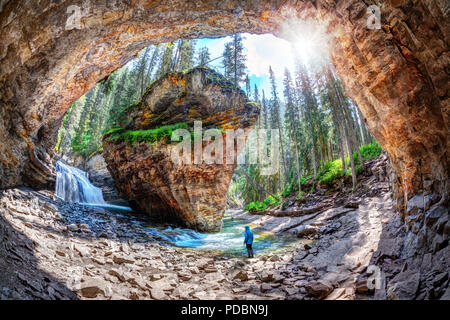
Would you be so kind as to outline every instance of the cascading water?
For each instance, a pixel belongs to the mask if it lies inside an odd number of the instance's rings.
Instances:
[[[56,164],[57,175],[56,182],[55,195],[59,198],[67,202],[91,204],[106,205],[101,189],[91,184],[88,178],[88,174],[80,169],[68,165],[61,161],[57,161]]]

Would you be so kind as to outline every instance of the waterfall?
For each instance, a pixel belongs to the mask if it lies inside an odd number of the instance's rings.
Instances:
[[[61,161],[57,161],[56,166],[57,174],[55,192],[56,197],[68,202],[105,205],[106,203],[103,198],[101,189],[91,184],[88,178],[88,174],[80,169],[70,166]]]

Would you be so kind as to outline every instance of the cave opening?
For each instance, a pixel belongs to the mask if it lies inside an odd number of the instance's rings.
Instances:
[[[211,6],[209,2],[165,4],[154,7],[143,2],[132,6],[126,3],[69,3],[80,8],[80,15],[75,17],[66,10],[68,4],[43,9],[28,3],[17,8],[12,0],[0,6],[1,28],[0,59],[2,63],[0,74],[0,98],[2,106],[0,121],[0,167],[2,175],[0,187],[4,189],[25,185],[37,189],[52,186],[55,173],[51,165],[55,158],[54,146],[59,147],[58,129],[66,116],[71,114],[70,107],[78,97],[87,92],[101,79],[103,84],[109,81],[113,72],[150,44],[164,43],[186,39],[225,36],[242,32],[277,35],[286,38],[283,27],[288,22],[316,20],[325,29],[329,39],[330,59],[341,82],[343,92],[352,98],[350,119],[361,125],[356,136],[371,142],[371,134],[388,154],[392,170],[388,172],[395,206],[399,211],[405,237],[390,238],[391,231],[383,227],[378,250],[402,240],[402,255],[394,256],[404,262],[407,257],[427,257],[438,266],[447,263],[448,253],[448,121],[448,11],[442,2],[387,1],[378,3],[378,11],[364,2],[365,1],[302,1],[242,3],[238,1]],[[249,202],[258,211],[269,205],[282,209],[290,204],[277,203],[277,194],[268,190],[258,190],[266,196],[252,196]],[[317,148],[316,161],[334,160],[342,147],[332,144],[324,149]],[[290,193],[299,201],[303,199],[302,179],[289,183]],[[249,189],[261,189],[246,174],[240,168]],[[427,297],[422,285],[407,297]],[[302,32],[294,28],[290,35],[301,39],[293,40],[304,44]],[[334,224],[319,233],[333,233],[341,227]],[[446,289],[445,281],[438,284],[439,298]],[[180,186],[178,191],[202,198],[202,194],[184,191]],[[318,231],[307,227],[299,231],[306,234]],[[313,167],[314,175],[321,174],[321,166]],[[193,175],[206,179],[203,172],[193,171]],[[189,203],[192,198],[182,196],[179,201]],[[145,138],[134,134],[128,136],[130,140]],[[19,30],[24,21],[27,26],[25,33]],[[361,227],[366,221],[355,219]],[[348,166],[344,156],[341,167]],[[398,275],[414,272],[401,270]],[[345,97],[337,93],[336,101]],[[228,190],[215,190],[223,195]],[[304,58],[312,52],[304,50]],[[271,181],[275,189],[279,181]],[[389,280],[403,281],[392,276]],[[291,156],[294,170],[297,166]],[[359,204],[348,202],[349,207]],[[341,88],[329,88],[338,92]]]

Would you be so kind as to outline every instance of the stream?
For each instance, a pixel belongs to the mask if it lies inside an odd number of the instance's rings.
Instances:
[[[246,251],[243,241],[245,225],[248,225],[247,221],[233,217],[234,210],[225,211],[222,230],[216,233],[201,233],[191,229],[153,222],[149,216],[145,214],[134,212],[131,208],[112,205],[105,202],[100,189],[90,183],[86,172],[58,161],[56,167],[58,171],[56,185],[55,196],[66,203],[71,209],[64,215],[69,224],[83,224],[88,225],[90,230],[97,234],[101,234],[108,230],[114,235],[118,235],[127,240],[132,240],[137,242],[150,241],[157,241],[163,244],[180,247],[209,251],[217,254],[229,256],[243,255]],[[298,241],[296,237],[285,235],[277,235],[270,233],[254,231],[254,242],[253,247],[256,254],[288,249]]]

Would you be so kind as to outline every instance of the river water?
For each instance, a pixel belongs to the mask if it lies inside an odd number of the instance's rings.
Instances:
[[[133,212],[131,208],[112,205],[105,202],[100,189],[92,185],[89,181],[87,173],[59,161],[56,166],[58,171],[55,195],[63,201],[80,205],[74,205],[69,214],[65,216],[69,223],[80,224],[87,224],[92,231],[100,233],[107,229],[115,233],[123,233],[132,238],[134,234],[140,239],[155,241],[174,246],[209,251],[224,255],[240,255],[245,254],[246,250],[243,243],[245,226],[247,221],[233,217],[233,211],[228,211],[224,214],[222,231],[215,233],[202,233],[190,229],[164,224],[154,223],[149,216],[141,213]],[[299,240],[294,237],[254,231],[254,242],[253,247],[256,254],[288,249]],[[83,206],[91,209],[84,210]]]

